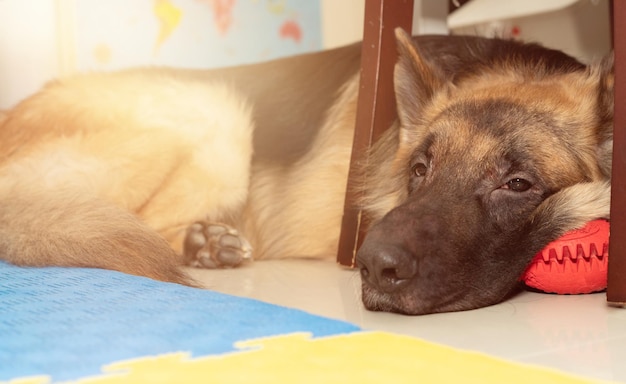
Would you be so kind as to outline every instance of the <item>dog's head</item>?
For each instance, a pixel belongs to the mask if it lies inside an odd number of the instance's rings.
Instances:
[[[374,148],[366,171],[365,204],[373,223],[357,256],[362,278],[364,304],[370,309],[416,314],[472,309],[500,302],[514,291],[533,256],[550,241],[592,219],[608,216],[610,162],[612,143],[612,59],[587,67],[556,51],[504,41],[479,41],[476,46],[465,47],[466,57],[456,58],[456,72],[451,72],[436,58],[426,56],[405,32],[396,31],[400,56],[394,75],[399,121],[397,129],[390,129]]]

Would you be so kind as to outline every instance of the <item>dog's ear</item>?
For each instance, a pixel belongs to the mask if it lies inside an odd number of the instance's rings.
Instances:
[[[420,115],[421,108],[430,101],[436,91],[440,89],[444,83],[443,77],[438,69],[431,65],[424,57],[410,35],[400,28],[396,28],[395,32],[397,43],[399,58],[394,71],[394,83],[399,119],[403,125],[411,125],[417,123]]]
[[[599,122],[597,135],[599,144],[598,153],[598,159],[601,170],[609,178],[611,174],[612,153],[613,143],[613,127],[614,105],[614,55],[611,53],[598,63],[590,66],[590,72],[597,84],[598,99],[598,106],[597,110]]]

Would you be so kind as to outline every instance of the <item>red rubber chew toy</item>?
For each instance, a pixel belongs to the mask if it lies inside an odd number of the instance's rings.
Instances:
[[[583,294],[605,290],[607,283],[608,249],[609,231],[609,222],[605,220],[593,220],[582,228],[568,232],[560,238],[550,243],[540,252],[534,258],[521,279],[527,286],[547,293],[568,294]]]

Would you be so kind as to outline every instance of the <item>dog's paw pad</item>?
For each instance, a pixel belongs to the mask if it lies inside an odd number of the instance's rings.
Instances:
[[[227,225],[219,223],[197,222],[188,227],[185,239],[183,252],[188,265],[196,267],[207,268],[224,268],[237,266],[243,262],[252,259],[252,249],[248,241],[239,234],[237,230]]]

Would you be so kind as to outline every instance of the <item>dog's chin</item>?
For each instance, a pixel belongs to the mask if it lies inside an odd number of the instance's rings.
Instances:
[[[389,295],[384,294],[377,291],[364,284],[363,283],[361,298],[364,305],[366,309],[371,311],[390,312],[404,313],[397,308],[397,306]]]
[[[373,311],[397,313],[407,315],[421,315],[439,312],[443,312],[441,310],[437,310],[437,308],[425,305],[409,295],[403,294],[390,294],[381,292],[373,288],[366,284],[362,284],[362,301],[366,309]]]
[[[362,301],[366,309],[373,311],[388,312],[414,316],[438,313],[470,310],[494,304],[500,300],[472,300],[466,292],[462,292],[450,293],[442,298],[425,300],[416,294],[412,294],[407,291],[398,292],[390,294],[379,291],[366,284],[362,284]]]

